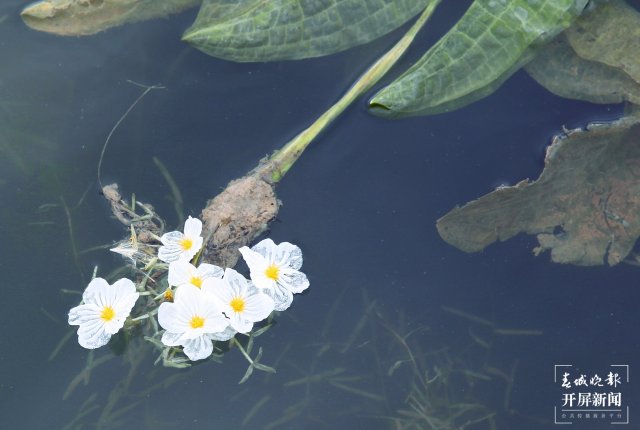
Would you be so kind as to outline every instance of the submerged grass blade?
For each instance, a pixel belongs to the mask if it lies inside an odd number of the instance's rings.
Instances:
[[[347,392],[372,400],[382,402],[386,401],[384,397],[371,392],[354,387],[344,384],[335,380],[329,380],[329,383],[333,386]]]
[[[245,427],[253,418],[271,399],[271,395],[265,395],[256,402],[246,415],[242,421],[241,424],[242,427]]]
[[[169,186],[171,191],[171,200],[179,220],[179,224],[183,224],[185,219],[183,207],[184,207],[182,196],[180,190],[172,176],[169,171],[166,167],[158,158],[154,156],[153,161],[156,166]]]

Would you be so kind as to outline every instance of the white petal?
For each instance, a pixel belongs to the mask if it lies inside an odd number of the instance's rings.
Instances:
[[[309,282],[305,274],[296,270],[288,269],[284,269],[282,274],[279,278],[278,283],[293,293],[300,293],[309,287]]]
[[[130,279],[122,278],[115,282],[111,287],[115,294],[114,300],[110,304],[114,309],[118,317],[122,317],[124,319],[129,315],[133,307],[139,296],[139,294],[136,290],[135,284]]]
[[[119,279],[110,287],[114,289],[116,296],[123,296],[131,294],[136,293],[135,284],[130,279],[124,278]]]
[[[177,231],[171,231],[173,232],[168,232],[162,235],[161,239],[160,239],[163,245],[168,246],[176,245],[179,246],[181,241],[184,237],[184,233]]]
[[[206,293],[213,295],[218,300],[220,293],[228,288],[228,283],[223,280],[224,279],[218,278],[212,278],[210,277],[203,280],[203,285],[202,283],[201,290]]]
[[[220,341],[226,341],[234,337],[237,332],[230,324],[224,331],[218,333],[214,333],[208,334],[206,335],[213,340]]]
[[[242,275],[233,269],[227,268],[224,273],[223,279],[230,285],[233,290],[235,294],[244,295],[248,287],[248,282],[246,278]]]
[[[184,230],[184,235],[189,238],[193,240],[201,235],[202,229],[202,222],[197,218],[193,218],[189,216],[185,223]]]
[[[112,306],[118,318],[126,319],[129,315],[139,297],[139,293],[135,292],[118,297]]]
[[[86,288],[83,294],[83,303],[89,303],[94,302],[94,297],[99,294],[103,293],[109,286],[108,282],[105,279],[97,277],[97,278],[92,279]]]
[[[271,288],[275,287],[276,283],[274,280],[266,276],[265,272],[269,265],[269,261],[260,254],[246,247],[241,247],[240,251],[250,270],[250,278],[257,288]]]
[[[197,270],[197,274],[201,279],[214,278],[223,278],[224,270],[218,266],[206,263],[203,263],[198,266]]]
[[[226,310],[228,303],[232,300],[234,296],[233,291],[230,285],[226,282],[221,281],[216,283],[204,281],[206,282],[203,285],[204,291],[215,298],[221,310]]]
[[[187,317],[179,312],[179,306],[175,303],[164,302],[159,306],[158,313],[158,321],[162,328],[170,332],[177,333],[182,333],[189,328],[189,321]]]
[[[229,325],[229,320],[221,313],[214,315],[210,315],[205,318],[205,324],[202,331],[208,334],[218,333],[224,331]]]
[[[175,346],[182,345],[181,333],[174,333],[166,331],[163,335],[161,339],[162,343],[167,346]]]
[[[100,317],[100,308],[92,303],[77,306],[73,308],[69,311],[68,320],[69,325],[80,325]]]
[[[262,272],[268,267],[269,263],[264,256],[257,252],[245,246],[238,249],[249,268],[253,272]]]
[[[267,295],[261,292],[258,292],[245,298],[245,308],[243,312],[243,317],[250,321],[257,322],[261,321],[269,316],[275,307],[275,303],[273,299]]]
[[[231,327],[236,330],[240,333],[245,334],[251,331],[253,326],[253,322],[243,318],[242,314],[234,313],[230,317],[230,323]]]
[[[213,351],[213,344],[211,340],[208,336],[204,335],[198,337],[194,339],[187,340],[184,344],[184,352],[190,360],[194,361],[204,359],[210,356]]]
[[[182,246],[175,244],[169,245],[161,246],[158,251],[158,257],[162,262],[170,263],[174,261],[178,261],[182,257],[183,253]]]
[[[274,289],[277,285],[277,281],[273,279],[266,276],[265,270],[255,272],[253,271],[250,272],[251,279],[253,283],[257,288],[266,289]]]
[[[189,284],[192,278],[196,272],[196,268],[191,264],[188,261],[180,259],[181,260],[174,261],[170,263],[168,271],[168,281],[169,285],[174,286],[179,286],[185,284]]]
[[[203,294],[203,307],[201,316],[205,319],[205,323],[202,329],[205,333],[216,333],[225,330],[229,323],[228,319],[223,315],[218,305],[218,301],[209,294]]]
[[[78,332],[78,341],[81,346],[88,349],[94,349],[105,345],[109,342],[111,335],[105,331],[104,326],[101,319],[98,318],[97,320],[93,320],[80,325]]]
[[[276,261],[279,266],[287,266],[293,269],[298,270],[301,268],[303,261],[301,249],[297,246],[287,242],[283,242],[277,245],[276,257]]]
[[[275,288],[265,289],[261,289],[265,294],[272,298],[275,304],[274,310],[279,311],[285,310],[290,307],[293,299],[293,293],[287,289],[277,284]]]
[[[202,297],[203,293],[200,289],[189,283],[182,285],[176,289],[174,296],[174,303],[178,304],[182,308],[189,310],[189,312],[197,312],[199,308],[198,305]]]
[[[277,251],[277,247],[271,238],[267,238],[252,247],[251,250],[261,255],[270,263],[274,262],[274,256]]]
[[[105,332],[111,335],[113,335],[117,333],[123,326],[126,319],[126,316],[122,317],[118,317],[116,316],[111,320],[107,322],[102,321],[102,323],[104,327]]]

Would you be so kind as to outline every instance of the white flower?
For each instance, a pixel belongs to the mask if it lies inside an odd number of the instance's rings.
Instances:
[[[202,229],[202,223],[199,219],[190,217],[185,221],[184,233],[176,231],[165,233],[161,238],[162,245],[158,252],[158,258],[163,261],[169,263],[182,259],[190,261],[200,249],[203,243],[203,239],[201,235]]]
[[[175,346],[180,345],[184,347],[184,352],[191,361],[208,358],[213,350],[212,339],[226,330],[230,321],[222,314],[218,303],[214,296],[206,293],[197,287],[188,284],[177,287],[173,303],[164,302],[160,305],[158,313],[158,320],[161,326],[166,330],[161,339],[166,346]]]
[[[73,308],[69,312],[68,324],[73,325],[79,325],[78,332],[78,340],[80,345],[85,348],[92,349],[100,347],[108,343],[109,339],[122,328],[134,305],[139,296],[132,281],[124,278],[117,281],[112,285],[102,278],[94,278],[89,284],[83,294],[83,304]]]
[[[272,298],[261,292],[249,281],[233,269],[227,268],[224,273],[222,281],[217,279],[204,285],[202,290],[215,296],[221,304],[222,310],[230,320],[230,326],[238,332],[245,334],[251,331],[254,322],[258,322],[268,317],[274,309],[275,304]]]
[[[179,260],[170,263],[168,273],[168,282],[170,286],[193,285],[200,288],[207,279],[214,278],[222,278],[224,271],[220,267],[210,264],[204,263],[200,264],[197,268],[186,260]]]
[[[309,286],[309,282],[305,274],[299,271],[302,265],[302,253],[299,247],[287,242],[276,245],[271,239],[265,239],[250,249],[246,246],[239,249],[249,268],[251,279],[257,288],[264,289],[265,293],[272,297],[275,303],[275,310],[282,311],[289,307],[293,299],[293,294],[302,292]]]

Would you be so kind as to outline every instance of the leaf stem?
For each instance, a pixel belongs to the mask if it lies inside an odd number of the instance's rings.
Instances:
[[[274,184],[280,181],[311,142],[356,99],[378,82],[391,68],[404,53],[420,30],[427,21],[441,0],[432,0],[405,35],[388,51],[372,65],[338,101],[323,114],[310,126],[291,140],[255,169],[254,172],[267,181]]]
[[[253,361],[241,344],[234,336],[232,339],[231,337],[231,344],[233,344],[238,347],[242,354],[247,360],[252,366],[254,363]]]

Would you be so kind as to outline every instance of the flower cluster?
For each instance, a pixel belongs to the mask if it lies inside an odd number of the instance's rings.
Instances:
[[[190,216],[185,223],[183,232],[175,231],[163,234],[158,240],[162,243],[157,252],[157,258],[166,264],[160,263],[168,288],[160,295],[144,281],[137,286],[129,279],[120,279],[112,285],[102,278],[93,279],[84,292],[82,303],[69,311],[69,324],[78,326],[78,339],[81,346],[91,349],[106,345],[113,334],[122,329],[140,295],[155,296],[142,311],[142,315],[129,321],[143,320],[157,313],[157,321],[162,329],[161,342],[165,347],[181,347],[185,355],[192,361],[206,359],[213,353],[214,341],[228,341],[238,333],[249,334],[256,323],[265,320],[274,310],[283,311],[291,305],[294,295],[303,291],[310,285],[306,275],[300,271],[302,264],[302,254],[300,248],[288,242],[277,244],[267,238],[251,248],[242,247],[240,251],[250,270],[250,281],[232,268],[223,269],[208,263],[195,264],[203,242],[201,221]]]

